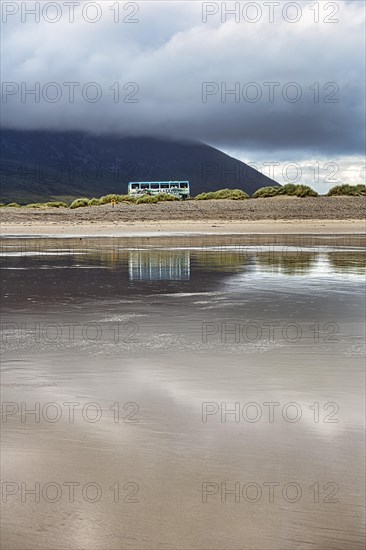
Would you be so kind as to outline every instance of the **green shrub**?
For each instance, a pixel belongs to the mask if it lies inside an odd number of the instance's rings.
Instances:
[[[239,189],[224,189],[216,191],[198,194],[195,198],[197,200],[218,200],[222,199],[239,200],[243,200],[249,198],[248,194],[243,191]]]
[[[88,201],[88,206],[98,206],[99,204],[99,199],[95,198],[93,198]]]
[[[136,204],[150,204],[157,203],[158,201],[157,197],[146,194],[141,196],[137,199]]]
[[[224,189],[214,192],[214,194],[216,199],[226,199],[237,200],[241,200],[249,198],[249,196],[243,191],[239,189]]]
[[[259,189],[253,194],[252,198],[263,198],[272,197],[278,195],[278,189],[280,188],[273,186],[268,186]]]
[[[51,201],[46,203],[43,205],[47,207],[62,208],[66,208],[67,206],[68,205],[64,202],[60,201]]]
[[[295,192],[295,196],[300,197],[316,197],[319,195],[318,194],[315,190],[308,186],[304,185],[297,185],[296,188]]]
[[[342,195],[355,196],[366,196],[366,185],[362,184],[354,185],[343,184],[345,185],[339,185],[332,188],[328,191],[327,196],[338,196]]]
[[[30,203],[24,206],[27,208],[49,208],[51,207],[56,208],[66,208],[67,204],[63,202],[59,201],[49,201],[51,202],[43,203]]]
[[[264,187],[258,190],[253,194],[253,198],[264,198],[278,196],[284,196],[307,197],[317,197],[318,193],[310,187],[305,185],[299,184],[294,184],[290,183],[280,187],[274,186]]]
[[[115,194],[108,194],[108,195],[100,197],[99,200],[99,205],[102,205],[112,203],[110,202],[114,201],[118,202],[118,199],[119,195]]]
[[[278,190],[277,195],[296,196],[296,187],[298,187],[294,184],[291,183],[277,188]]]
[[[158,201],[178,201],[179,199],[179,197],[170,193],[160,193],[156,195],[155,195]]]
[[[310,187],[305,185],[297,184],[287,184],[279,188],[278,195],[295,196],[300,197],[311,196],[315,197],[318,196],[317,192]]]
[[[96,206],[100,205],[109,204],[113,201],[117,203],[122,202],[135,202],[135,197],[128,195],[123,195],[111,194],[109,195],[103,196],[98,199],[97,198],[93,198],[89,200],[89,206]]]
[[[88,206],[89,203],[89,199],[87,198],[81,198],[73,201],[70,206],[71,209]]]
[[[3,206],[10,207],[21,207],[21,205],[17,204],[19,203],[13,202],[11,203],[6,204]]]
[[[136,197],[132,195],[117,195],[118,198],[117,199],[118,202],[129,202],[133,203],[136,202]]]

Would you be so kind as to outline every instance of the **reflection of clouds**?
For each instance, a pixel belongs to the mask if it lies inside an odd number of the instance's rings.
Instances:
[[[360,356],[365,357],[366,353],[366,346],[364,342],[359,344],[354,344],[346,348],[344,354],[351,357],[356,356]]]
[[[316,260],[316,256],[315,253],[290,251],[287,250],[283,253],[278,253],[274,252],[267,254],[258,254],[255,260],[257,268],[273,273],[279,273],[288,275],[299,274],[305,275],[309,273]]]
[[[345,276],[348,278],[359,280],[363,280],[366,273],[366,256],[362,253],[356,253],[354,254],[346,252],[348,253],[336,253],[320,254],[309,272],[310,276],[323,277],[333,277],[335,276],[341,278]]]
[[[102,319],[102,322],[114,322],[112,323],[124,322],[132,320],[136,318],[145,317],[149,317],[149,315],[148,314],[136,313],[130,313],[126,314],[118,314],[106,316],[106,317]]]
[[[277,273],[285,275],[308,275],[312,277],[341,277],[345,274],[349,277],[357,279],[363,279],[366,272],[366,255],[361,252],[350,252],[342,251],[318,254],[299,251],[298,253],[294,252],[283,253],[257,254],[255,264],[255,273]]]
[[[341,253],[337,252],[327,254],[327,260],[330,267],[335,271],[339,273],[345,273],[353,275],[360,275],[364,277],[366,273],[366,253],[353,254],[349,252],[345,252]]]
[[[163,409],[168,410],[171,402],[174,406],[174,412],[168,413],[172,421],[176,415],[183,416],[194,414],[197,423],[202,423],[202,403],[217,403],[219,410],[215,415],[209,416],[207,424],[228,431],[237,429],[239,425],[244,426],[255,425],[269,429],[277,429],[279,425],[285,430],[287,425],[291,431],[297,428],[300,433],[305,431],[310,432],[309,437],[313,436],[322,439],[332,439],[342,434],[345,429],[344,416],[346,415],[347,423],[354,426],[360,426],[364,425],[362,411],[356,409],[351,402],[341,399],[342,403],[335,403],[335,409],[331,406],[324,408],[327,403],[333,403],[326,394],[323,399],[314,392],[314,399],[309,401],[309,392],[305,395],[296,395],[291,384],[287,388],[281,388],[279,392],[269,391],[244,392],[224,386],[219,387],[214,383],[211,387],[203,377],[198,381],[196,377],[190,378],[173,378],[169,371],[159,369],[140,369],[132,374],[138,385],[144,387],[149,391],[153,390],[154,398],[160,405],[160,414],[164,414]],[[262,417],[255,423],[251,423],[245,420],[242,415],[243,406],[252,402],[257,403],[262,411]],[[283,415],[283,407],[290,402],[296,404],[300,419],[297,423],[286,420]],[[234,410],[236,401],[240,404],[240,422],[235,422],[234,415],[228,414],[226,422],[221,422],[221,406],[226,405],[227,411]],[[269,422],[269,407],[264,405],[265,402],[280,403],[274,407],[274,423]],[[288,418],[296,417],[295,408],[288,408]],[[314,411],[314,402],[319,403],[319,419],[315,422],[317,411]]]

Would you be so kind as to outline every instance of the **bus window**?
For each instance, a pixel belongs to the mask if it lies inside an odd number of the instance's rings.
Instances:
[[[159,187],[159,184],[151,184],[151,189],[159,189],[160,185]]]
[[[187,184],[184,182],[182,183],[180,183],[180,188],[185,189],[187,188]]]
[[[169,188],[169,184],[162,184],[159,186],[163,189],[168,189]]]
[[[138,189],[139,188],[139,184],[132,184],[131,188],[134,189]]]
[[[141,184],[141,189],[149,189],[149,184]]]

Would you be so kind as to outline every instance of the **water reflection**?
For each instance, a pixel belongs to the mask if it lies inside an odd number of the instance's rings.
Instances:
[[[2,513],[4,540],[8,548],[32,547],[149,548],[343,548],[362,549],[364,486],[364,327],[364,279],[366,259],[360,248],[360,238],[341,238],[323,244],[300,238],[281,247],[279,242],[256,242],[254,237],[223,242],[148,240],[144,242],[99,240],[29,240],[23,251],[8,238],[3,249],[3,264],[2,368],[3,402],[25,404],[30,412],[39,404],[60,404],[63,414],[60,422],[35,421],[31,412],[24,423],[14,413],[3,426],[4,478],[33,487],[38,479],[43,486],[55,478],[64,489],[67,480],[99,483],[104,492],[100,503],[61,501],[59,505],[41,504],[11,496]],[[271,423],[263,417],[256,422],[236,421],[235,404],[253,403],[268,412],[267,405],[299,404],[303,417],[296,423],[285,421],[282,413]],[[234,488],[236,482],[256,484],[264,490],[259,502],[237,502],[232,492],[224,504],[217,493],[209,503],[202,504],[201,487],[208,480]],[[115,481],[136,480],[142,486],[139,505],[116,504],[109,489]],[[138,403],[140,423],[115,422],[115,405]],[[334,482],[341,488],[338,504],[326,504],[324,491],[316,502],[311,500],[315,481],[321,489]],[[284,485],[297,481],[304,494],[298,502],[278,499]],[[205,401],[227,407],[228,419],[219,414],[202,423],[202,405]],[[85,404],[100,404],[103,412],[99,422],[89,422],[78,413]],[[325,422],[324,411],[332,402],[339,406],[339,422]],[[77,404],[74,423],[67,420],[65,405]],[[276,501],[267,501],[269,479],[275,486]],[[312,413],[322,410],[320,422]]]
[[[2,267],[9,270],[24,269],[47,269],[62,268],[89,269],[98,268],[110,271],[117,271],[131,281],[190,281],[194,272],[203,271],[226,274],[240,272],[260,272],[287,275],[306,275],[322,266],[326,266],[329,273],[340,274],[366,275],[366,254],[360,250],[348,251],[344,250],[315,252],[300,248],[278,250],[274,248],[256,247],[238,247],[236,251],[230,248],[218,250],[213,247],[204,251],[195,249],[173,250],[166,249],[134,250],[74,248],[20,251],[8,248],[1,253]]]
[[[179,252],[171,251],[156,251],[150,252],[146,251],[128,252],[129,278],[131,282],[137,280],[142,281],[146,280],[155,281],[159,281],[190,280],[190,251]]]
[[[261,268],[263,271],[271,273],[279,273],[289,275],[304,275],[308,274],[315,264],[317,260],[317,256],[315,253],[301,252],[292,252],[283,254],[274,252],[276,253],[260,254],[256,257],[257,266]]]
[[[329,263],[334,271],[340,273],[352,273],[360,275],[364,275],[366,272],[366,254],[358,253],[360,254],[345,252],[341,253],[333,252],[327,255]]]

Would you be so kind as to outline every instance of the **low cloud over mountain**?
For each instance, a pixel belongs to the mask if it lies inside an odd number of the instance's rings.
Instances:
[[[302,155],[334,156],[360,154],[363,150],[363,89],[364,2],[306,2],[144,2],[120,3],[118,13],[115,2],[75,2],[72,9],[64,2],[59,2],[59,8],[35,8],[36,2],[2,2],[3,59],[3,127],[16,129],[77,130],[98,133],[114,133],[120,136],[149,136],[202,141],[221,148],[275,154],[277,150],[297,151]]]

